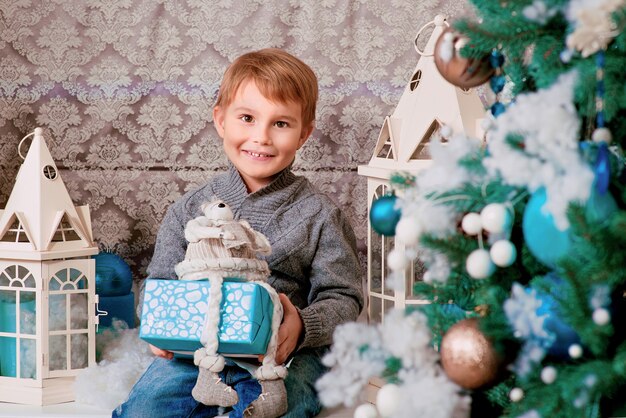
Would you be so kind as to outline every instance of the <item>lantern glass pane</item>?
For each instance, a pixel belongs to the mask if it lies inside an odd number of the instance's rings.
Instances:
[[[395,304],[393,300],[384,300],[384,312],[386,313],[395,306]]]
[[[0,286],[9,286],[10,284],[10,280],[6,273],[7,272],[4,272],[0,273]]]
[[[32,339],[21,339],[20,356],[20,377],[25,378],[36,378],[36,340]]]
[[[51,335],[49,338],[49,348],[50,364],[49,371],[63,370],[67,370],[67,340],[66,335]]]
[[[12,337],[0,337],[0,376],[11,377],[16,377],[17,370],[16,369],[16,338]]]
[[[6,290],[0,290],[0,332],[14,333],[16,330],[16,291]]]
[[[71,369],[81,369],[87,367],[88,363],[88,341],[87,334],[75,334],[71,336]]]
[[[370,291],[382,293],[382,237],[377,234],[372,232],[371,241],[371,245],[370,249],[371,253],[370,268],[371,273],[370,284]]]
[[[414,295],[414,285],[419,282],[423,281],[423,276],[426,270],[424,265],[418,257],[414,261],[411,269],[409,273],[410,275],[407,281],[407,287],[406,291],[409,299],[417,300],[425,298],[421,295]]]
[[[10,265],[12,266],[8,266],[5,270],[5,272],[9,279],[10,280],[17,278],[17,266],[15,265]]]
[[[70,271],[70,275],[69,279],[73,284],[75,289],[85,289],[87,285],[86,282],[86,277],[81,271],[71,267]]]
[[[20,333],[23,335],[36,335],[36,294],[33,292],[22,291],[20,294],[20,311],[19,315],[20,321]]]
[[[71,310],[70,311],[71,318],[70,322],[72,330],[82,329],[86,330],[88,327],[88,311],[87,294],[82,293],[80,294],[71,294],[70,297]]]
[[[64,281],[60,279],[55,275],[50,279],[49,284],[49,290],[52,291],[57,291],[61,289],[64,282]]]
[[[30,274],[24,279],[23,284],[24,282],[24,287],[29,288],[36,288],[36,282],[34,276],[31,274]]]
[[[380,298],[371,296],[373,297],[370,297],[370,321],[373,322],[381,322],[382,318],[382,301]]]
[[[17,233],[15,229],[9,229],[2,238],[1,241],[4,242],[18,242],[17,237]]]
[[[66,304],[66,294],[49,294],[49,331],[67,330]]]
[[[382,257],[384,257],[384,262],[385,268],[383,272],[384,274],[384,295],[394,296],[394,290],[390,289],[387,281],[391,273],[391,272],[387,265],[387,257],[392,248],[393,250],[394,241],[393,237],[386,236],[384,239],[384,246],[382,254]]]

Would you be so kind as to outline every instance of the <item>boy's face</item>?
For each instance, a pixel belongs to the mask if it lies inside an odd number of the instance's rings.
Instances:
[[[291,164],[295,157],[296,152],[306,141],[313,129],[312,123],[308,126],[303,125],[301,104],[293,102],[281,103],[270,101],[261,93],[253,81],[247,81],[240,86],[231,104],[222,107],[215,106],[213,113],[216,130],[222,139],[226,155],[239,172],[247,187],[249,192],[254,192],[267,185],[274,179],[276,175]]]

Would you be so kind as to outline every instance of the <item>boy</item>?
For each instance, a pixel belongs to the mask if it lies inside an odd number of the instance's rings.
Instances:
[[[228,172],[215,177],[204,186],[187,194],[169,208],[158,233],[154,255],[148,269],[148,277],[177,279],[173,266],[184,259],[187,242],[183,234],[186,223],[200,214],[200,204],[219,198],[229,205],[237,219],[244,219],[269,239],[273,253],[265,258],[272,272],[268,282],[279,292],[284,315],[278,336],[279,347],[276,358],[278,364],[291,359],[285,384],[288,398],[288,418],[314,417],[321,409],[313,385],[324,371],[320,359],[331,340],[334,329],[340,323],[356,320],[363,303],[360,268],[357,256],[354,233],[339,209],[304,178],[292,174],[291,168],[296,152],[306,142],[313,130],[318,89],[316,76],[306,64],[280,49],[265,49],[246,54],[235,60],[225,73],[213,112],[214,122],[230,164]],[[153,347],[153,352],[158,356],[132,390],[128,400],[113,412],[113,417],[210,417],[218,414],[218,407],[200,404],[190,395],[198,374],[198,368],[191,362],[172,359],[172,354]],[[219,374],[222,380],[237,391],[240,399],[229,416],[255,416],[256,412],[247,406],[261,394],[261,386],[248,372],[231,363]]]

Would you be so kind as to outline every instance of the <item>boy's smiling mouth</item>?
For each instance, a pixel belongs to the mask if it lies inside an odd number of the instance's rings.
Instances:
[[[255,152],[247,150],[244,150],[245,153],[255,158],[269,158],[274,156],[271,154],[263,153],[259,152]]]

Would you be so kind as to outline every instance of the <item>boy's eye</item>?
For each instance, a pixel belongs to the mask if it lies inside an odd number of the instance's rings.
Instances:
[[[250,115],[243,115],[239,118],[243,121],[247,123],[249,123],[253,122],[254,118]]]
[[[278,121],[274,124],[279,128],[285,128],[289,126],[287,122],[283,121]]]

